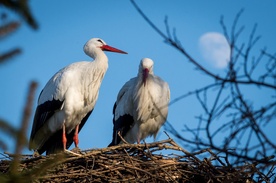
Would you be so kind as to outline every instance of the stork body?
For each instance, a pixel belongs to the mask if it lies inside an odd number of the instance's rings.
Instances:
[[[78,134],[92,112],[96,103],[98,97],[100,85],[108,67],[108,59],[103,51],[109,51],[121,53],[127,53],[109,46],[102,40],[98,38],[93,38],[86,43],[84,47],[84,52],[95,60],[91,62],[84,61],[73,63],[57,72],[48,82],[41,92],[39,97],[32,128],[29,147],[32,149],[36,150],[41,154],[46,151],[46,154],[50,154],[65,149],[69,148],[74,141],[76,147],[78,147]]]
[[[159,77],[153,74],[153,62],[150,58],[145,58],[141,60],[139,68],[138,76],[129,80],[124,85],[118,93],[117,100],[114,105],[113,112],[113,125],[114,123],[113,132],[113,137],[112,141],[108,146],[116,145],[122,142],[121,138],[118,136],[118,132],[128,143],[141,143],[139,142],[147,137],[154,135],[154,139],[158,132],[161,127],[165,122],[168,114],[168,105],[170,98],[170,90],[168,84]]]

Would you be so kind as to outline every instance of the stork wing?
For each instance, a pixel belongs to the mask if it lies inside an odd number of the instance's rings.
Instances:
[[[53,116],[55,112],[61,108],[63,104],[63,101],[53,99],[52,101],[47,101],[42,104],[38,105],[38,106],[36,109],[35,115],[34,117],[32,129],[30,137],[30,141],[29,148],[32,149],[36,149],[37,147],[36,139],[34,139],[37,133],[43,126],[47,120]]]
[[[161,111],[160,111],[164,122],[166,121],[168,113],[168,107],[170,99],[170,89],[168,83],[164,81],[160,78],[161,82],[160,86],[162,87],[162,92],[163,96],[162,94],[160,98],[160,104],[159,102],[158,106]]]
[[[119,144],[121,142],[121,138],[118,136],[118,132],[123,138],[131,128],[133,126],[134,120],[132,114],[132,109],[130,105],[131,101],[130,98],[130,94],[132,90],[135,85],[133,84],[136,82],[136,78],[133,78],[126,83],[124,85],[119,92],[117,98],[117,100],[114,105],[113,110],[113,135],[112,142],[108,145],[110,146]]]
[[[56,112],[62,108],[64,100],[64,91],[66,91],[66,87],[63,90],[59,87],[64,85],[59,85],[62,81],[63,77],[62,77],[65,69],[63,69],[58,72],[49,80],[44,88],[41,92],[38,99],[38,106],[37,106],[33,122],[32,130],[31,132],[29,145],[29,149],[36,149],[40,148],[43,144],[49,137],[51,134],[47,133],[47,127],[45,124]]]
[[[124,114],[126,115],[120,116],[116,121],[115,119],[115,115],[113,118],[113,126],[114,124],[113,131],[113,135],[112,142],[107,146],[111,146],[118,145],[121,141],[121,139],[118,134],[119,132],[121,136],[124,137],[131,128],[134,122],[134,120],[132,116],[128,114]],[[113,109],[113,116],[116,110],[116,104],[115,102]]]
[[[158,101],[156,102],[157,112],[158,115],[156,116],[154,120],[160,125],[160,127],[166,122],[168,114],[168,107],[170,99],[170,91],[168,83],[162,80],[160,77],[156,76],[155,77],[155,83],[157,83],[160,88],[159,97]]]

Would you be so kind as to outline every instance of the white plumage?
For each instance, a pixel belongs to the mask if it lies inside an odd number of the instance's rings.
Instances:
[[[54,153],[63,149],[67,149],[74,141],[76,148],[78,145],[78,133],[81,129],[93,110],[98,97],[100,85],[108,67],[108,59],[103,51],[109,51],[121,53],[127,53],[109,46],[101,39],[97,38],[93,38],[86,43],[84,47],[84,52],[89,56],[95,60],[91,62],[84,61],[73,63],[57,72],[48,82],[41,92],[38,100],[38,104],[35,115],[30,140],[30,149],[36,150],[41,154],[46,151],[46,154]]]
[[[121,143],[121,139],[118,135],[118,131],[124,139],[129,143],[138,143],[142,140],[149,136],[156,136],[158,132],[161,127],[165,122],[168,114],[168,106],[170,98],[170,90],[168,84],[159,77],[153,74],[153,62],[150,58],[145,58],[141,60],[137,77],[133,78],[126,82],[119,92],[113,110],[113,122],[114,126],[113,131],[113,137],[112,141],[108,146],[116,145]]]

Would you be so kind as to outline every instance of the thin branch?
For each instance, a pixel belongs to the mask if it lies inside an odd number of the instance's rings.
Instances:
[[[35,93],[37,87],[37,83],[35,82],[33,82],[30,84],[28,96],[24,110],[23,117],[21,123],[21,127],[18,134],[17,139],[16,147],[15,152],[15,156],[13,161],[11,165],[11,172],[16,175],[18,167],[22,150],[26,143],[26,133],[28,128],[32,110]]]

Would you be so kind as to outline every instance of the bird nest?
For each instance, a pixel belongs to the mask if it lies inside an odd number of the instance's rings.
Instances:
[[[126,144],[105,148],[81,151],[79,155],[66,154],[64,153],[47,156],[29,157],[23,157],[16,169],[17,173],[11,172],[10,167],[13,161],[8,159],[0,161],[0,180],[8,181],[15,180],[19,182],[23,180],[27,182],[254,182],[254,179],[258,181],[269,182],[273,174],[272,170],[266,175],[259,171],[258,167],[258,163],[246,163],[242,166],[231,166],[226,157],[219,156],[208,149],[203,150],[195,153],[191,153],[182,148],[169,138],[163,141],[147,144]]]

